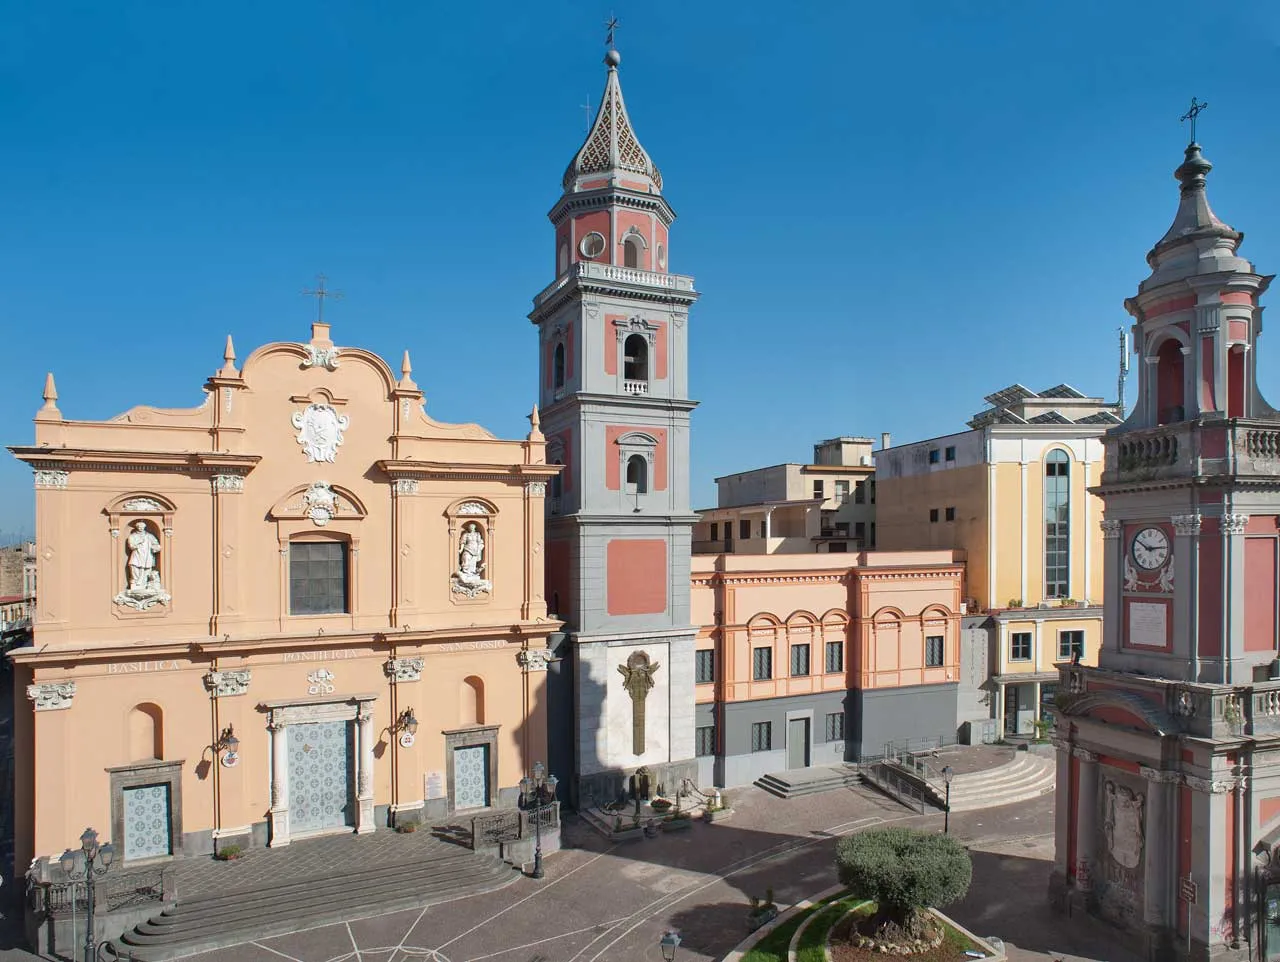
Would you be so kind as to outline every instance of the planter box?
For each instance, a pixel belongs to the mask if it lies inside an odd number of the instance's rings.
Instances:
[[[690,829],[693,823],[691,819],[683,818],[681,819],[671,819],[661,823],[662,830],[668,832],[685,830]]]
[[[713,823],[725,820],[731,817],[735,812],[730,808],[713,811],[704,811],[702,815],[703,820],[708,823]]]
[[[747,917],[747,928],[748,932],[752,932],[771,921],[778,916],[778,911],[776,907],[769,908],[755,912],[750,912]]]
[[[641,827],[635,827],[611,832],[610,839],[615,842],[632,841],[640,840],[644,838],[644,829]]]

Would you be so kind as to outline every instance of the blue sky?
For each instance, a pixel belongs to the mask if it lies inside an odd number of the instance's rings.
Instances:
[[[849,432],[911,440],[959,429],[990,392],[1018,380],[1037,390],[1063,381],[1113,397],[1121,303],[1146,273],[1143,256],[1172,220],[1185,128],[1177,122],[1193,94],[1211,105],[1200,125],[1216,213],[1247,234],[1244,251],[1264,273],[1280,269],[1280,12],[1274,4],[945,2],[668,4],[616,2],[624,88],[639,137],[664,172],[667,195],[679,214],[670,243],[671,269],[694,275],[704,295],[691,319],[694,505],[712,504],[714,475],[810,456],[812,441]],[[299,294],[323,270],[346,297],[330,310],[337,342],[369,347],[394,361],[407,346],[434,418],[480,422],[502,436],[522,436],[536,387],[535,332],[524,315],[554,269],[552,230],[545,218],[601,88],[605,6],[577,3],[59,2],[0,3],[0,318],[9,358],[0,398],[5,443],[29,443],[45,370],[54,369],[66,417],[102,419],[137,403],[194,406],[230,331],[242,357],[263,341],[304,339],[313,309]],[[0,533],[30,529],[33,502],[28,468],[0,458]],[[1279,346],[1263,338],[1260,381],[1276,402]]]

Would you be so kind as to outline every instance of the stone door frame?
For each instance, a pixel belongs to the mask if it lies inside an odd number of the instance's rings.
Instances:
[[[267,728],[271,735],[270,776],[269,847],[286,847],[295,837],[301,838],[348,832],[351,828],[329,829],[295,836],[290,829],[287,725],[329,721],[356,721],[356,815],[355,834],[366,834],[375,832],[373,782],[374,754],[373,703],[378,697],[374,692],[354,695],[337,695],[259,703],[258,709],[267,714]]]
[[[125,861],[125,819],[124,790],[150,785],[167,784],[169,789],[169,826],[171,851],[169,855],[136,860],[129,864],[139,865],[183,855],[182,790],[182,770],[185,760],[147,760],[124,766],[106,768],[110,778],[111,841],[123,865]]]
[[[445,738],[445,752],[447,811],[450,816],[456,812],[456,795],[454,754],[456,749],[483,745],[488,747],[488,801],[485,808],[495,808],[498,796],[498,754],[497,735],[500,726],[480,725],[441,731]]]

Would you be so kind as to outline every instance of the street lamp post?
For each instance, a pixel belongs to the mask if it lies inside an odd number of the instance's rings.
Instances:
[[[535,850],[534,869],[532,875],[533,879],[542,879],[544,875],[542,860],[541,837],[542,812],[554,804],[558,780],[556,776],[547,774],[544,765],[539,761],[534,764],[531,775],[523,777],[520,783],[521,793],[520,804],[523,809],[532,814],[535,826]]]
[[[674,931],[668,930],[663,936],[659,943],[664,962],[674,962],[677,949],[681,943],[681,939],[678,933]]]
[[[949,834],[950,796],[951,785],[954,774],[952,767],[948,765],[943,767],[942,774],[945,785],[944,822],[944,834]]]
[[[111,843],[99,845],[97,832],[91,828],[87,828],[80,838],[81,845],[79,851],[66,850],[59,860],[64,873],[73,881],[84,880],[86,885],[86,930],[84,946],[84,962],[93,962],[95,954],[94,939],[95,880],[106,873],[110,867],[114,856],[114,849]]]

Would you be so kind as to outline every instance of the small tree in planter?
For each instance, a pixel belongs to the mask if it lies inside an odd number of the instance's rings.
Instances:
[[[882,942],[909,943],[932,939],[937,932],[927,909],[946,905],[963,897],[968,890],[973,875],[969,853],[953,837],[902,828],[891,828],[851,835],[838,842],[836,859],[840,881],[858,896],[876,901],[877,911],[862,928],[865,935]]]
[[[748,931],[753,931],[776,918],[778,911],[774,902],[773,889],[769,887],[766,891],[766,897],[763,901],[755,896],[751,896],[750,901],[751,906],[747,920]]]

